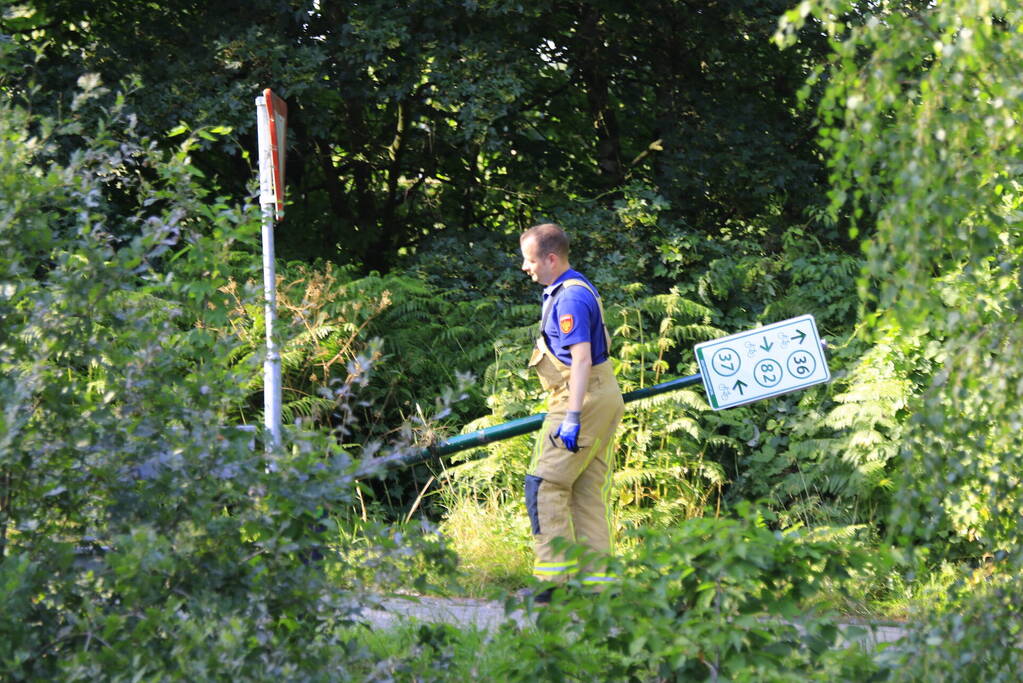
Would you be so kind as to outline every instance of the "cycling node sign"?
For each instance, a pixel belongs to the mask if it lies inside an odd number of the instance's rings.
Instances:
[[[745,404],[829,381],[830,375],[813,315],[805,315],[749,331],[694,345],[694,351],[700,366],[703,382],[712,407],[718,410]]]
[[[284,179],[287,119],[287,104],[267,87],[261,95],[255,98],[257,113],[257,136],[259,156],[260,205],[273,204],[276,220],[282,220],[284,208]]]

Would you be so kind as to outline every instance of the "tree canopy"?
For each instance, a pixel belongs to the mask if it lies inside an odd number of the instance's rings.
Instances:
[[[1023,11],[1006,0],[928,2],[603,0],[342,2],[311,0],[149,3],[30,0],[0,4],[0,494],[0,674],[16,678],[331,678],[452,677],[456,630],[418,627],[409,651],[380,658],[356,625],[372,590],[441,590],[437,582],[469,576],[496,590],[524,585],[529,527],[518,495],[531,444],[511,438],[442,464],[381,474],[380,468],[461,428],[472,430],[542,410],[542,392],[523,366],[535,334],[537,293],[517,269],[515,232],[540,219],[561,221],[573,236],[572,261],[602,290],[617,379],[626,391],[696,370],[692,343],[811,312],[827,340],[831,383],[718,412],[695,390],[648,398],[625,413],[619,433],[611,520],[622,537],[620,598],[578,596],[538,617],[535,630],[507,622],[465,668],[503,678],[563,677],[897,680],[1015,680],[1019,674],[1023,500],[1020,490],[1021,196],[1019,177]],[[281,449],[261,449],[263,320],[257,264],[253,96],[269,85],[289,102],[288,209],[278,240],[285,438]],[[875,654],[850,644],[837,623],[902,592],[923,606],[899,646]]]
[[[679,232],[705,236],[726,223],[759,225],[775,249],[783,226],[807,220],[807,210],[820,204],[824,176],[807,113],[796,108],[796,93],[823,49],[823,41],[808,40],[783,53],[768,42],[785,1],[712,3],[665,0],[648,3],[551,1],[524,3],[501,0],[459,3],[431,0],[350,3],[307,0],[206,3],[180,0],[151,4],[73,0],[37,0],[5,15],[0,30],[37,56],[32,66],[4,78],[8,93],[36,84],[35,106],[54,112],[68,106],[79,74],[96,71],[104,83],[137,83],[127,96],[144,132],[159,136],[183,121],[190,126],[229,125],[235,130],[235,144],[210,146],[196,157],[199,168],[215,174],[229,191],[241,194],[254,173],[245,151],[254,147],[253,94],[269,86],[289,102],[289,232],[280,249],[286,257],[320,257],[379,270],[393,266],[401,255],[428,249],[432,238],[448,234],[467,242],[505,234],[581,200],[609,207],[631,186],[647,187],[665,199]]]

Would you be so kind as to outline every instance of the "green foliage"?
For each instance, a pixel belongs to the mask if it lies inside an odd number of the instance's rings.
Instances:
[[[5,397],[0,427],[0,674],[4,679],[317,678],[362,655],[347,648],[338,628],[357,619],[366,588],[410,556],[442,572],[450,558],[434,537],[414,532],[396,539],[379,528],[369,551],[376,571],[348,572],[348,591],[328,579],[363,559],[368,551],[329,544],[336,537],[325,511],[352,506],[355,471],[371,476],[380,460],[354,461],[331,433],[290,429],[284,450],[268,454],[254,447],[253,435],[230,424],[248,397],[248,378],[259,371],[255,360],[237,362],[238,337],[227,331],[235,305],[255,305],[245,292],[232,299],[228,287],[243,274],[241,260],[250,263],[259,217],[253,205],[232,205],[214,195],[190,161],[198,137],[190,136],[169,153],[136,134],[122,102],[88,75],[68,121],[43,119],[6,104],[0,110],[0,355],[0,392]],[[361,371],[333,393],[341,427],[352,427],[351,408],[371,362],[360,358]],[[103,125],[91,127],[75,113],[89,107],[106,111]],[[383,458],[411,447],[400,438],[380,449]]]
[[[409,635],[413,647],[374,670],[367,649],[347,631],[368,586],[425,587],[451,560],[437,536],[381,526],[370,517],[433,514],[425,468],[368,481],[380,465],[444,434],[432,419],[473,420],[468,431],[538,411],[540,390],[524,367],[537,314],[516,264],[514,233],[541,217],[562,221],[574,237],[573,260],[603,291],[615,340],[616,371],[625,391],[696,370],[687,351],[695,341],[812,311],[831,346],[833,384],[723,413],[709,411],[699,392],[680,392],[631,407],[620,430],[615,512],[621,530],[639,528],[621,599],[598,598],[594,619],[574,621],[551,609],[519,651],[505,632],[494,677],[860,678],[879,671],[856,651],[835,651],[832,625],[811,615],[806,632],[767,614],[792,614],[843,581],[842,561],[884,593],[851,537],[892,537],[920,554],[909,566],[963,556],[996,560],[990,584],[970,584],[906,644],[884,661],[896,678],[920,660],[929,676],[996,678],[1019,668],[1018,632],[996,628],[1018,610],[1020,543],[1020,281],[1020,10],[1007,1],[867,4],[828,0],[803,2],[781,21],[782,52],[765,41],[784,5],[774,0],[694,8],[684,3],[412,3],[395,15],[392,3],[248,3],[243,22],[233,4],[164,3],[127,14],[110,3],[43,1],[4,6],[0,21],[0,92],[51,118],[0,108],[0,510],[0,669],[7,677],[300,678],[339,670],[427,678],[450,675],[457,635],[432,627]],[[316,255],[327,261],[284,264],[279,281],[288,447],[269,458],[233,422],[259,422],[263,310],[243,264],[252,262],[258,216],[212,191],[214,176],[238,197],[249,190],[252,94],[269,84],[287,97],[292,110],[285,257]],[[532,438],[519,438],[469,454],[442,472],[445,530],[480,583],[515,585],[527,574],[529,538],[518,497]],[[763,496],[782,527],[818,527],[803,538],[773,534],[758,523],[692,519]],[[135,118],[82,65],[131,79]],[[816,210],[824,159],[832,175],[831,215]],[[454,406],[465,371],[483,372],[483,386]],[[797,110],[794,91],[812,70],[801,96],[812,108]],[[845,252],[864,236],[864,260]],[[411,271],[373,273],[403,261]]]
[[[181,126],[229,125],[235,133],[225,142],[202,141],[194,162],[236,196],[245,192],[251,177],[252,97],[270,86],[289,103],[288,225],[298,226],[280,246],[283,258],[321,258],[384,272],[412,252],[431,252],[438,237],[465,245],[491,242],[543,215],[575,212],[582,201],[596,212],[632,205],[635,185],[663,198],[676,228],[671,239],[701,241],[729,221],[766,223],[773,230],[803,220],[805,208],[819,204],[824,173],[805,114],[793,106],[797,90],[824,44],[817,39],[783,53],[768,41],[786,0],[700,6],[669,1],[584,3],[409,1],[396,13],[393,2],[323,3],[310,0],[227,0],[214,4],[172,0],[127,11],[93,0],[34,0],[4,6],[0,30],[20,56],[0,78],[7,94],[29,97],[36,111],[57,113],[73,100],[77,75],[94,71],[109,83],[131,74],[138,80],[129,97],[144,132],[160,140]],[[659,253],[658,241],[639,253],[622,251],[620,264]],[[610,241],[632,238],[620,231]]]
[[[283,411],[286,422],[299,421],[329,427],[336,421],[329,387],[339,382],[350,381],[359,370],[352,364],[362,354],[379,363],[360,396],[372,404],[372,410],[360,413],[361,427],[352,440],[364,443],[389,431],[408,418],[424,414],[439,396],[489,360],[492,334],[499,319],[494,315],[500,305],[492,298],[460,300],[415,277],[399,275],[351,277],[351,269],[338,269],[329,262],[310,265],[291,261],[278,269],[278,296],[279,331],[282,359]],[[235,301],[229,330],[245,342],[235,350],[238,364],[253,363],[266,344],[262,305],[244,303],[240,297],[250,296],[256,285],[251,280],[243,286],[233,281],[225,288]],[[474,392],[471,400],[452,407],[459,418],[481,412],[481,398]],[[256,375],[247,386],[254,392],[261,391],[261,379]],[[255,413],[259,396],[254,395],[250,406]]]
[[[855,230],[876,215],[876,236],[865,244],[869,267],[860,289],[871,302],[892,312],[911,341],[927,334],[940,342],[941,369],[913,402],[901,449],[904,462],[896,530],[903,540],[959,545],[970,540],[990,552],[1007,551],[1018,568],[1023,497],[1020,493],[1018,370],[1021,260],[1019,168],[1021,145],[1018,69],[1023,62],[1023,37],[1016,29],[1023,17],[1017,4],[1002,2],[950,2],[924,6],[910,2],[854,10],[848,2],[805,2],[786,17],[779,37],[783,40],[805,21],[817,22],[827,35],[834,55],[820,75],[826,82],[819,114],[833,172],[832,210],[850,212]]]
[[[372,630],[365,628],[352,630],[352,643],[365,643],[375,660],[372,666],[366,665],[360,670],[350,670],[346,673],[353,680],[393,680],[442,681],[464,676],[482,680],[480,669],[485,667],[487,640],[484,634],[467,628],[460,629],[452,625],[407,623],[391,629]]]
[[[459,588],[468,595],[489,596],[497,589],[520,588],[532,573],[534,555],[529,523],[523,512],[518,490],[508,490],[501,496],[491,489],[486,497],[478,496],[475,491],[457,481],[442,491],[441,497],[447,513],[439,528],[459,557]]]
[[[883,653],[881,662],[893,671],[889,681],[1017,681],[1023,664],[1023,635],[1018,617],[1023,606],[1023,588],[1018,576],[1005,576],[984,571],[977,573],[973,581],[961,582],[951,593],[951,609],[919,612],[909,628],[909,634],[898,645]]]
[[[865,302],[882,310],[871,332],[911,366],[925,371],[905,403],[906,419],[899,419],[896,446],[900,459],[891,523],[894,538],[919,556],[933,558],[964,555],[995,559],[982,578],[956,587],[949,602],[919,615],[908,640],[888,653],[894,680],[1011,680],[1019,677],[1021,647],[1018,627],[1021,529],[1019,371],[1017,358],[1023,345],[1019,330],[1021,264],[1019,160],[1021,147],[1018,69],[1023,62],[1023,38],[1017,29],[1023,17],[1017,4],[1004,2],[863,5],[825,0],[803,3],[784,17],[778,40],[791,43],[793,29],[811,23],[827,35],[834,55],[812,80],[823,85],[819,112],[823,147],[828,150],[832,172],[831,211],[850,217],[852,238],[873,233],[864,246],[868,266],[859,286]],[[898,340],[886,335],[889,328],[901,331]]]
[[[702,514],[707,505],[717,504],[726,478],[715,457],[723,450],[734,451],[737,446],[733,440],[710,430],[703,416],[711,411],[699,392],[685,390],[641,400],[630,406],[619,430],[613,489],[621,526],[633,528],[643,525],[667,525]],[[692,370],[692,363],[682,363],[683,351],[693,343],[722,335],[721,331],[709,325],[712,311],[681,296],[675,288],[668,293],[608,306],[608,323],[613,332],[616,369],[623,392],[659,383],[672,371]],[[626,293],[634,295],[639,286],[625,288]]]
[[[738,464],[739,470],[731,498],[762,497],[770,499],[778,515],[788,524],[823,525],[866,524],[881,531],[889,518],[893,493],[902,470],[899,452],[909,415],[909,404],[938,368],[939,344],[925,335],[914,338],[890,319],[884,332],[878,323],[873,345],[864,344],[861,329],[829,352],[829,364],[837,370],[830,385],[772,400],[769,405],[748,407],[746,431],[758,423]]]
[[[775,253],[766,252],[761,245],[751,245],[747,239],[724,240],[716,247],[728,253],[720,256],[711,251],[706,268],[695,277],[695,292],[701,301],[717,309],[721,324],[726,324],[730,330],[741,330],[761,323],[766,324],[810,312],[814,315],[824,335],[845,334],[855,323],[857,315],[856,278],[861,266],[861,260],[842,252],[828,248],[803,227],[790,227],[782,235],[780,249]]]
[[[282,392],[282,420],[289,424],[304,419],[313,424],[329,425],[335,408],[335,403],[328,389],[332,381],[350,381],[360,370],[354,362],[360,354],[366,353],[375,360],[379,354],[370,350],[371,344],[361,333],[370,320],[390,303],[386,298],[369,304],[337,296],[335,271],[330,265],[321,272],[299,266],[297,276],[289,277],[287,267],[278,270],[277,303],[279,328],[276,332],[281,350]],[[229,321],[229,329],[219,333],[237,335],[243,343],[235,347],[234,356],[236,364],[252,367],[265,350],[265,315],[263,303],[252,296],[257,284],[250,280],[243,286],[232,280],[224,289],[235,305]],[[252,412],[262,422],[262,415],[256,405],[262,405],[262,376],[258,373],[251,376],[245,386],[253,393],[250,410],[246,410],[243,417]]]
[[[324,429],[340,428],[340,436],[352,453],[374,453],[382,440],[418,421],[413,437],[423,446],[440,440],[453,423],[462,424],[485,411],[480,388],[470,383],[473,374],[486,366],[492,353],[492,336],[512,311],[492,297],[461,298],[457,292],[442,291],[421,277],[410,275],[352,277],[354,268],[339,269],[328,261],[310,265],[293,261],[278,268],[278,331],[282,360],[282,411],[284,422]],[[261,357],[265,344],[263,306],[242,300],[256,290],[252,280],[243,285],[232,280],[224,290],[235,303],[224,334],[237,334],[241,341],[232,352],[236,363],[250,365]],[[380,513],[396,521],[415,503],[429,473],[420,466],[412,472],[393,471],[366,492],[378,496]],[[374,371],[359,390],[359,401],[349,405],[354,423],[341,425],[346,418],[337,411],[335,390],[363,374],[362,356],[373,362]],[[248,379],[249,399],[239,410],[242,419],[262,418],[262,378],[257,372]]]
[[[701,419],[710,409],[697,393],[685,390],[666,397],[653,397],[628,410],[619,431],[613,499],[618,527],[633,527],[645,524],[664,526],[701,514],[706,506],[717,503],[725,480],[716,458],[722,450],[733,451],[738,447],[732,439],[708,430]],[[720,331],[709,325],[710,310],[679,295],[677,291],[641,298],[636,294],[644,288],[635,284],[618,293],[632,299],[605,307],[614,345],[613,359],[623,392],[661,382],[669,369],[686,367],[681,362],[683,345],[718,335]],[[487,445],[485,459],[476,459],[481,453],[472,451],[453,457],[455,466],[442,472],[448,487],[441,494],[449,513],[444,528],[454,537],[454,547],[478,557],[476,540],[467,541],[480,532],[461,531],[462,525],[497,524],[506,529],[508,514],[487,514],[480,519],[472,514],[482,500],[488,501],[488,509],[510,506],[518,520],[515,546],[523,544],[525,532],[521,502],[521,481],[531,454],[532,436]],[[487,370],[484,384],[492,414],[468,424],[464,430],[471,431],[535,412],[543,396],[535,377],[522,363],[532,345],[536,322],[499,337],[494,344],[496,359]],[[488,556],[491,563],[499,559],[492,551]],[[528,306],[534,317],[537,309]]]

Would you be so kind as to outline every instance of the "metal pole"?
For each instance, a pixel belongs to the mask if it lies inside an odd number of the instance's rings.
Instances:
[[[386,467],[405,467],[442,458],[457,452],[483,446],[487,444],[521,435],[540,429],[547,413],[541,413],[500,424],[467,434],[459,435],[391,461]],[[699,373],[651,386],[631,391],[623,394],[624,403],[629,403],[703,383],[703,375]],[[826,349],[826,344],[821,341],[822,351]]]
[[[274,245],[274,203],[262,203],[263,278],[264,282],[266,340],[266,356],[264,362],[264,422],[268,436],[265,443],[265,450],[269,452],[278,449],[281,443],[281,358],[275,339],[276,317],[276,283]]]
[[[450,454],[528,433],[540,429],[547,413],[540,413],[479,430],[468,434],[455,436],[440,443],[426,448],[401,459],[397,464],[402,467],[439,459]],[[702,374],[696,374],[629,392],[623,395],[624,402],[628,403],[702,383]]]

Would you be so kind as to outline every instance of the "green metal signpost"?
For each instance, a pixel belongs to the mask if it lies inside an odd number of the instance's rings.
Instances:
[[[438,459],[454,453],[536,431],[542,426],[546,413],[545,412],[511,421],[466,434],[456,436],[432,446],[425,448],[401,461],[403,467]],[[625,403],[632,402],[657,395],[696,385],[703,381],[700,373],[629,392],[623,395]]]
[[[628,403],[702,383],[714,409],[728,408],[829,381],[830,377],[824,350],[813,316],[805,315],[697,345],[694,350],[703,372],[623,394],[623,400]],[[451,438],[423,449],[398,461],[399,466],[409,466],[441,458],[454,453],[536,431],[542,426],[546,413],[540,413]],[[755,338],[762,341],[759,346],[751,342]],[[733,391],[727,386],[734,380]],[[755,386],[747,394],[745,388]]]

